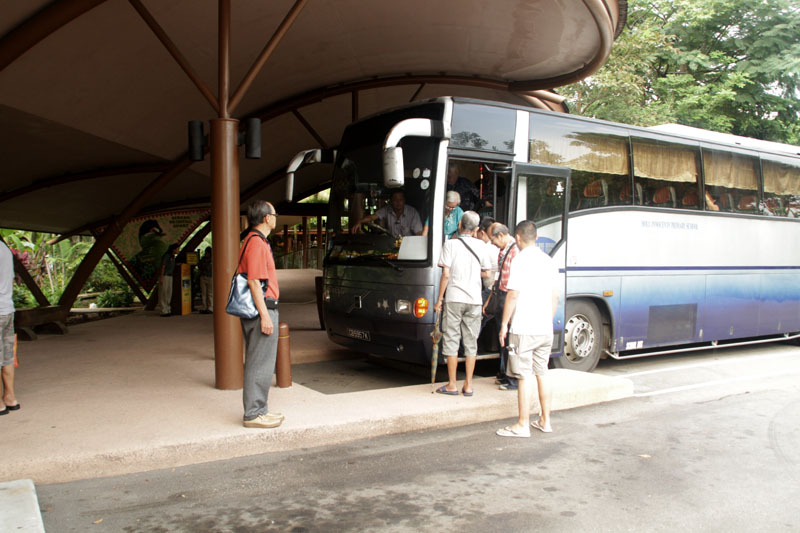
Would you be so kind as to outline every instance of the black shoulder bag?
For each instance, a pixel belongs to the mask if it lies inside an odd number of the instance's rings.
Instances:
[[[513,242],[504,255],[498,269],[498,276],[491,290],[488,302],[486,306],[485,313],[488,315],[492,315],[496,316],[500,311],[501,306],[505,296],[499,288],[500,281],[502,274],[503,267],[508,255],[513,247],[517,245]]]

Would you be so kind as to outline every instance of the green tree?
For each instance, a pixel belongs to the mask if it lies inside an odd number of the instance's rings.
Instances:
[[[789,0],[628,0],[628,25],[615,44],[607,64],[593,76],[581,82],[562,88],[560,92],[567,97],[574,113],[604,119],[644,126],[670,122],[774,141],[800,145],[800,6]]]
[[[59,297],[93,243],[93,239],[85,237],[74,237],[51,244],[47,242],[56,235],[29,231],[0,229],[0,236],[16,254],[38,286],[51,303],[58,301]],[[89,291],[105,291],[111,289],[119,292],[128,291],[127,283],[122,279],[110,260],[104,258],[98,265],[86,285]],[[28,289],[21,284],[15,284],[14,293],[15,305],[21,308],[34,306],[36,302]]]

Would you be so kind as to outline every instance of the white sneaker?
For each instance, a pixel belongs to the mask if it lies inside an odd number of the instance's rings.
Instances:
[[[283,415],[278,415],[277,417],[273,414],[268,413],[260,415],[253,420],[243,421],[243,426],[247,428],[275,428],[281,425],[281,424],[284,419]]]

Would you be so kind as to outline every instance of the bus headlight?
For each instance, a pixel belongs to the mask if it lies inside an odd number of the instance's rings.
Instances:
[[[427,312],[429,304],[428,300],[424,298],[417,298],[414,304],[414,317],[420,318],[424,316]]]
[[[399,314],[411,314],[411,304],[409,300],[397,299],[395,307],[395,311]]]

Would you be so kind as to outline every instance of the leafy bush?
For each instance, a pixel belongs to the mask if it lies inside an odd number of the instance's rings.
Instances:
[[[127,283],[122,278],[116,268],[108,258],[103,258],[98,264],[84,286],[83,290],[87,292],[120,291],[124,291],[129,290]]]
[[[33,295],[27,287],[15,283],[13,286],[12,299],[15,309],[19,309],[35,307],[38,306]]]
[[[42,291],[50,303],[54,303],[59,301],[63,292],[63,288],[57,286],[52,289],[48,287],[44,287]]]
[[[104,308],[129,307],[133,303],[134,295],[127,287],[126,289],[121,291],[113,290],[107,290],[98,297],[96,302],[98,307]]]

